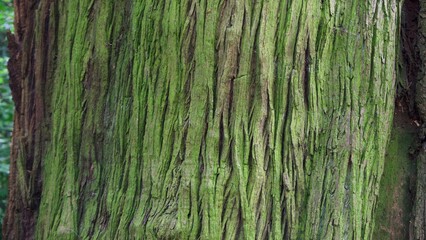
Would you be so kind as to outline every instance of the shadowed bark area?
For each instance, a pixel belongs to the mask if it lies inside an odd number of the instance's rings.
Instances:
[[[375,212],[375,220],[376,222],[373,237],[374,240],[392,240],[409,239],[409,226],[411,222],[415,191],[416,167],[416,161],[410,153],[415,145],[419,128],[409,115],[408,107],[400,105],[398,101],[395,109],[394,122],[390,141],[387,150],[385,159],[384,170],[380,183],[380,190],[377,205]]]
[[[413,210],[413,217],[410,231],[410,239],[417,240],[426,238],[426,130],[425,126],[426,118],[426,76],[425,72],[426,54],[426,2],[422,0],[419,1],[418,16],[418,31],[416,36],[417,44],[415,45],[418,49],[418,61],[417,66],[418,73],[417,77],[415,101],[420,117],[423,122],[422,131],[419,132],[419,141],[421,145],[417,157],[417,174],[416,191],[415,204]]]
[[[370,239],[374,228],[373,217],[393,115],[397,32],[400,8],[398,0],[362,1],[248,1],[243,0],[159,1],[41,1],[30,5],[25,1],[15,0],[17,32],[11,45],[11,84],[17,108],[12,154],[10,202],[4,229],[5,238],[70,239],[325,239]]]
[[[391,137],[386,153],[383,176],[382,174],[380,189],[377,205],[375,212],[375,219],[376,223],[374,231],[373,239],[378,240],[390,240],[409,239],[412,234],[413,213],[417,213],[413,207],[415,202],[417,162],[416,157],[419,145],[418,136],[421,131],[421,125],[422,121],[419,116],[416,106],[416,88],[419,66],[419,59],[417,46],[418,34],[419,0],[407,0],[403,2],[400,23],[400,43],[399,62],[396,66],[398,70],[397,79],[397,92],[395,103],[396,103]]]

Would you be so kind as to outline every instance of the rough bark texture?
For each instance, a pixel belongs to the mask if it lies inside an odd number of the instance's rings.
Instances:
[[[426,61],[426,1],[422,0],[419,1],[418,18],[418,29],[416,37],[417,41],[415,46],[418,48],[418,54],[420,58],[420,62],[416,62],[418,74],[417,76],[418,80],[416,84],[416,103],[417,109],[422,120],[426,123],[426,69],[425,65]]]
[[[415,205],[413,209],[414,217],[411,228],[410,239],[419,240],[425,239],[426,237],[426,194],[426,146],[423,146],[417,158],[417,187],[416,192]]]
[[[199,239],[370,239],[374,225],[373,217],[392,119],[395,87],[395,63],[399,7],[398,0],[339,1],[265,0],[111,1],[91,0],[55,1],[47,0],[34,2],[15,0],[17,33],[11,44],[11,85],[17,106],[12,155],[10,199],[4,230],[5,238],[70,239]]]
[[[418,30],[416,47],[418,48],[419,61],[418,66],[418,72],[416,88],[416,106],[422,121],[423,121],[423,129],[419,134],[420,140],[422,145],[417,156],[417,185],[415,203],[413,210],[413,218],[411,228],[410,239],[416,240],[425,239],[426,237],[426,73],[426,6],[426,1],[421,0],[419,1],[418,24]]]

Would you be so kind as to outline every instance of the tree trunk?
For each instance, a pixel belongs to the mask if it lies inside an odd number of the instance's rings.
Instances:
[[[426,73],[425,75],[426,67],[426,22],[426,1],[422,0],[419,1],[418,16],[418,31],[416,35],[418,55],[418,75],[416,75],[417,79],[415,101],[416,99],[416,106],[419,113],[420,117],[423,122],[422,130],[419,134],[421,145],[417,158],[417,179],[415,203],[413,210],[413,219],[412,219],[410,239],[413,240],[421,240],[426,238]]]
[[[373,219],[393,115],[400,2],[396,0],[364,1],[246,1],[242,0],[134,1],[16,1],[16,33],[11,38],[11,85],[16,108],[11,167],[9,204],[4,226],[4,237],[11,239],[134,239],[370,239],[375,225]]]

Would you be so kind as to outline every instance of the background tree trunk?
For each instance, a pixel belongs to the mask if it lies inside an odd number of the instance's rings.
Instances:
[[[16,35],[11,37],[11,85],[16,107],[10,181],[10,197],[4,232],[6,238],[70,239],[83,238],[124,239],[221,239],[370,239],[374,225],[373,217],[393,115],[399,16],[400,9],[398,0],[360,1],[251,1],[237,0],[183,1],[34,1],[16,0]]]
[[[416,35],[417,44],[416,45],[418,52],[418,58],[417,69],[418,71],[416,89],[416,106],[419,113],[420,117],[423,122],[422,130],[419,135],[421,146],[417,156],[417,178],[415,204],[413,210],[413,216],[411,224],[411,229],[410,239],[415,240],[426,239],[426,123],[426,73],[425,75],[426,67],[425,68],[426,60],[426,2],[422,0],[419,1],[418,18],[418,31]]]

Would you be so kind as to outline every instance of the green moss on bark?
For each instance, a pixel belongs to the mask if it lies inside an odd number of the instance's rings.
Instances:
[[[46,15],[45,9],[49,9],[48,23],[55,27],[36,40],[56,47],[45,61],[52,63],[48,82],[43,90],[50,97],[38,96],[45,102],[46,140],[36,143],[45,147],[41,153],[42,189],[40,204],[35,211],[35,237],[42,239],[70,239],[89,238],[112,239],[267,239],[367,239],[371,237],[374,223],[373,217],[391,124],[393,109],[397,20],[399,16],[399,1],[239,1],[149,1],[94,1],[47,2],[30,9],[34,15],[24,16],[18,15],[18,19]],[[22,27],[18,34],[27,36],[33,30]],[[33,38],[24,38],[24,44],[32,44]],[[10,224],[9,229],[19,226],[18,220]],[[44,78],[35,78],[30,81],[42,82]],[[18,211],[23,206],[17,205],[11,211]]]
[[[415,190],[415,185],[416,163],[414,157],[409,154],[412,150],[416,142],[418,129],[415,124],[401,108],[397,108],[395,118],[392,134],[386,154],[384,168],[384,172],[381,181],[379,198],[377,204],[377,209],[375,215],[376,224],[373,239],[409,239],[409,225],[412,215]]]

